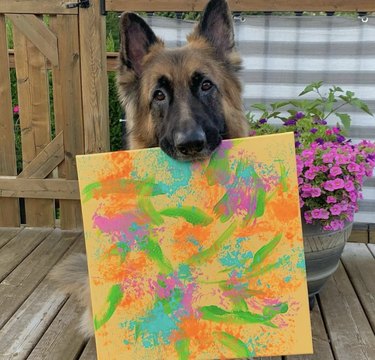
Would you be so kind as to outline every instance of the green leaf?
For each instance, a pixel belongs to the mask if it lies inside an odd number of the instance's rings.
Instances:
[[[346,133],[349,131],[351,124],[351,118],[348,114],[342,113],[337,113],[336,111],[335,115],[339,117]]]
[[[353,99],[351,102],[352,106],[353,105],[370,115],[373,116],[373,114],[370,110],[366,103],[357,98]]]
[[[286,105],[290,104],[290,102],[288,101],[281,101],[283,102],[278,102],[270,104],[270,105],[273,111],[274,110],[275,110],[285,106]]]
[[[254,108],[255,108],[264,112],[268,111],[267,110],[267,106],[265,104],[257,103],[250,106]]]
[[[236,337],[226,332],[214,332],[213,335],[215,338],[217,340],[223,345],[229,349],[233,352],[236,358],[249,358],[253,355],[249,350],[245,343]]]
[[[317,82],[316,82],[309,84],[311,85],[306,86],[305,89],[298,95],[300,96],[304,95],[318,89],[322,86],[323,82],[321,81]]]

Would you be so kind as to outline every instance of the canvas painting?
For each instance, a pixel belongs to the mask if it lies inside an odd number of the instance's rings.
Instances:
[[[293,134],[288,133],[224,141],[209,160],[193,163],[178,162],[167,156],[159,148],[78,156],[77,160],[87,253],[98,359],[104,360],[145,359],[165,360],[182,359],[226,359],[308,353],[312,353],[312,345],[302,236],[300,218]]]

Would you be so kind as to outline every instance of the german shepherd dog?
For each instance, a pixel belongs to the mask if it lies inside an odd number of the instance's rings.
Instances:
[[[121,43],[118,79],[119,96],[127,116],[129,149],[147,148],[159,146],[168,155],[180,161],[197,161],[209,157],[220,144],[223,139],[243,137],[248,134],[247,122],[243,110],[241,95],[241,84],[238,77],[241,63],[239,55],[235,50],[233,26],[231,15],[226,0],[211,0],[207,5],[196,27],[187,39],[187,45],[174,49],[165,48],[163,41],[157,37],[145,21],[134,13],[124,13],[121,17]],[[76,255],[65,260],[53,270],[51,277],[61,285],[62,290],[76,295],[87,308],[82,323],[81,330],[88,336],[93,336],[93,329],[86,259],[84,255]]]

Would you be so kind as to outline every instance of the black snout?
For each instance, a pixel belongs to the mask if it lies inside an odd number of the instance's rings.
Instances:
[[[202,129],[195,129],[184,132],[180,131],[175,133],[174,139],[174,143],[176,148],[181,154],[186,155],[192,155],[199,154],[206,147],[207,143],[206,135]]]

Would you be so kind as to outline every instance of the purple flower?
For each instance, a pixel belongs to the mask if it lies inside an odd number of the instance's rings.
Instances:
[[[344,187],[346,191],[350,192],[355,190],[354,184],[353,181],[350,180],[346,182]]]
[[[344,188],[345,184],[344,180],[339,178],[335,178],[337,179],[332,180],[332,183],[335,189],[340,189]]]
[[[315,187],[311,189],[311,197],[319,197],[321,194],[321,189],[317,187]]]
[[[311,224],[313,219],[311,211],[305,211],[304,213],[304,217],[307,223],[310,224]]]
[[[333,127],[332,130],[334,134],[339,134],[341,130],[339,127]]]
[[[326,210],[322,208],[320,209],[313,209],[311,212],[312,218],[315,219],[328,219],[329,217],[329,212]]]
[[[321,145],[324,143],[324,139],[320,138],[318,138],[314,141],[317,143]]]
[[[343,209],[342,208],[340,204],[334,204],[330,209],[331,214],[334,215],[340,215]]]
[[[319,130],[315,128],[311,128],[313,129],[310,129],[310,132],[314,134]]]
[[[341,135],[337,135],[336,140],[340,143],[341,143],[345,141],[345,137]]]
[[[300,119],[304,117],[305,116],[304,113],[300,112],[297,112],[295,115],[295,119],[299,120]]]
[[[297,148],[301,146],[301,143],[298,141],[295,142],[295,147]]]
[[[333,181],[327,181],[323,184],[323,188],[328,191],[334,191],[335,189],[334,184],[333,186]]]
[[[291,126],[296,125],[296,120],[294,119],[290,119],[286,121],[285,121],[283,125],[286,126]]]
[[[263,118],[259,120],[260,125],[261,124],[263,124],[267,123],[267,119]]]
[[[335,230],[334,231],[343,229],[344,227],[344,221],[340,220],[335,219],[337,220],[332,220],[330,223],[331,230]]]

